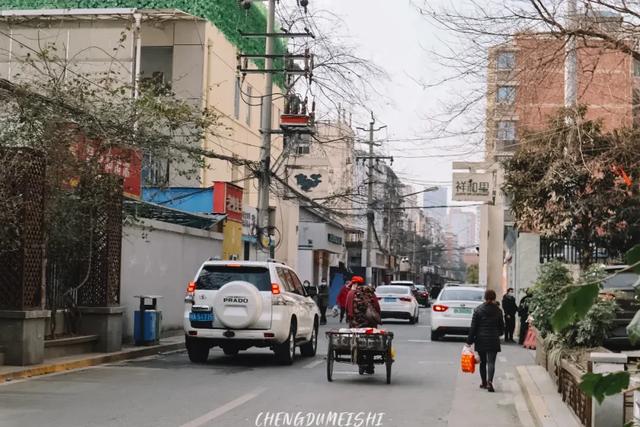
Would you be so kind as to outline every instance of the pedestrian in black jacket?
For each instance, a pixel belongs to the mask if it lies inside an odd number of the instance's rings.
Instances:
[[[526,289],[526,294],[520,301],[518,308],[518,313],[520,320],[519,344],[523,345],[528,331],[528,325],[527,321],[529,316],[529,305],[532,294],[530,289]]]
[[[503,296],[502,303],[502,307],[504,311],[505,323],[505,342],[514,342],[513,338],[515,327],[515,319],[518,309],[517,307],[513,288],[508,288],[507,293]]]
[[[471,345],[475,345],[475,351],[480,355],[480,374],[482,383],[480,387],[486,389],[490,392],[494,392],[493,381],[495,370],[495,364],[497,353],[501,351],[500,338],[504,329],[503,313],[496,303],[496,293],[492,290],[486,290],[484,296],[485,302],[474,310],[470,331],[467,340],[467,344]]]

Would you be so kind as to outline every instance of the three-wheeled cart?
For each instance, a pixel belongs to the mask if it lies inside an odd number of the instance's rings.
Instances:
[[[328,342],[327,365],[327,378],[330,383],[332,380],[334,363],[338,362],[356,364],[362,367],[359,369],[360,375],[364,373],[362,366],[372,363],[386,365],[386,378],[387,384],[390,384],[391,378],[391,369],[393,361],[392,348],[393,333],[391,332],[368,328],[360,328],[356,329],[345,329],[326,331]]]

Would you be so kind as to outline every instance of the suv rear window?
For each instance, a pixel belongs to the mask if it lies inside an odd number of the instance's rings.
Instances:
[[[245,281],[252,284],[261,291],[271,291],[271,286],[269,270],[263,267],[251,267],[247,266],[237,267],[230,267],[222,265],[208,266],[204,266],[199,276],[195,287],[200,290],[218,290],[224,285],[232,281]]]
[[[439,295],[438,299],[442,301],[483,301],[484,291],[480,290],[449,289],[445,289]]]

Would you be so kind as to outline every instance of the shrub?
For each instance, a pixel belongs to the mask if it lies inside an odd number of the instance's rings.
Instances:
[[[532,297],[530,302],[531,312],[533,319],[533,323],[543,338],[554,331],[551,325],[551,318],[556,309],[562,301],[568,290],[568,286],[572,284],[573,282],[568,269],[560,261],[552,261],[541,266],[539,270],[539,276],[532,288]]]

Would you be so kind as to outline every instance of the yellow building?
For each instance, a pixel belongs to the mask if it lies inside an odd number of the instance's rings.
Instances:
[[[260,74],[250,74],[238,85],[236,66],[237,48],[209,21],[178,10],[108,9],[55,9],[43,10],[5,11],[0,20],[0,76],[12,80],[33,78],[23,64],[26,54],[54,44],[59,54],[69,61],[69,72],[91,75],[113,70],[123,81],[134,83],[137,79],[154,78],[170,84],[177,96],[191,100],[194,104],[215,110],[221,117],[220,127],[205,142],[205,148],[224,155],[255,161],[259,159],[261,140],[260,127],[261,113],[259,103],[264,92],[265,78]],[[179,176],[161,159],[155,159],[144,173],[150,185],[161,184],[173,187],[210,187],[214,181],[231,182],[243,187],[243,210],[249,220],[257,205],[257,183],[248,168],[231,164],[227,161],[207,159],[207,164],[196,177],[189,179]],[[281,195],[272,195],[270,203],[275,210],[275,253],[277,258],[292,266],[296,264],[298,240],[297,233],[299,208],[297,199],[286,199]],[[238,240],[239,225],[231,225],[225,254],[250,259],[268,258],[268,251],[258,251],[250,232],[250,224],[244,223],[242,239]],[[283,109],[283,97],[274,96],[272,127],[278,127],[278,118]],[[273,138],[272,162],[282,154],[282,138]],[[281,88],[273,87],[276,94],[281,93]]]

